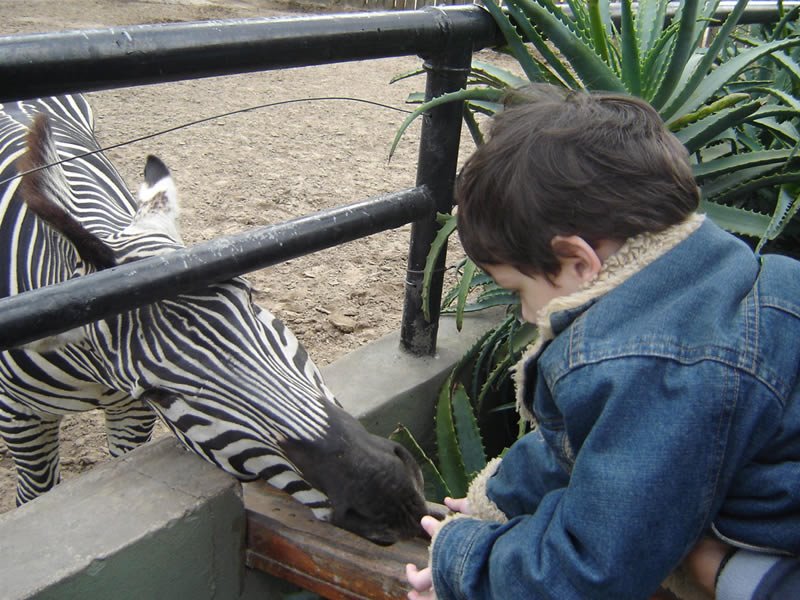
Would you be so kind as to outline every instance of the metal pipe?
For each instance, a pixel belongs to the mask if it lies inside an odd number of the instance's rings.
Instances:
[[[757,0],[751,0],[739,21],[742,24],[753,24],[776,23],[781,17],[777,1]],[[721,22],[725,20],[733,10],[736,4],[736,0],[722,0],[718,5],[712,18]],[[610,17],[619,26],[621,10],[620,2],[610,4]],[[667,8],[666,17],[670,21],[674,16],[678,6],[678,2],[672,2]],[[787,12],[800,5],[800,2],[783,2],[783,10]],[[638,10],[638,3],[634,2],[633,7],[634,12]]]
[[[263,227],[213,240],[165,255],[145,259],[43,288],[0,299],[0,351],[163,299],[181,294],[261,268],[388,229],[395,228],[424,217],[432,218],[434,206],[430,192],[421,186],[407,190],[302,217],[279,224]]]
[[[434,216],[416,222],[412,226],[407,272],[403,318],[401,326],[401,347],[416,355],[434,355],[436,346],[446,251],[442,251],[436,262],[428,293],[430,319],[426,321],[422,308],[423,271],[430,248],[439,228]],[[455,179],[461,131],[463,102],[451,102],[430,110],[423,118],[418,160],[417,185],[423,185],[430,189],[436,205],[437,213],[451,213],[453,189]],[[446,53],[427,59],[424,66],[427,71],[426,100],[465,87],[471,64],[471,48],[465,44],[453,43]]]
[[[442,52],[455,38],[475,50],[500,43],[502,39],[488,12],[475,5],[407,11],[352,13],[284,18],[262,18],[115,27],[104,29],[58,32],[0,37],[0,81],[6,82],[0,90],[0,101],[237,73],[356,60]]]

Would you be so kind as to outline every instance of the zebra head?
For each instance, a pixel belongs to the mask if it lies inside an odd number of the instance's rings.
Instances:
[[[420,470],[405,448],[367,432],[362,425],[340,407],[296,337],[274,316],[253,303],[247,281],[236,278],[87,325],[31,347],[45,350],[59,348],[92,372],[96,381],[150,405],[188,448],[241,480],[263,479],[310,507],[316,516],[374,541],[385,544],[419,533],[419,519],[425,512]],[[167,167],[156,157],[148,157],[136,211],[126,226],[96,234],[82,224],[73,207],[79,204],[60,165],[25,174],[19,190],[31,210],[70,243],[74,260],[94,271],[183,248],[176,224],[177,208],[175,185]],[[19,166],[22,171],[53,163],[58,151],[46,117],[36,117],[28,135],[28,150]],[[103,210],[101,198],[93,208],[95,214]]]

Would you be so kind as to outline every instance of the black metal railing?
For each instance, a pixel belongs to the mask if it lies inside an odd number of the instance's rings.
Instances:
[[[348,14],[287,18],[268,18],[137,26],[2,37],[0,43],[0,101],[272,69],[416,54],[425,58],[428,98],[464,86],[473,51],[502,41],[491,17],[476,6],[401,12]],[[31,341],[211,283],[387,229],[412,223],[402,331],[402,345],[419,356],[434,353],[438,326],[438,309],[427,322],[421,314],[422,267],[436,231],[435,210],[449,213],[460,138],[462,106],[455,104],[433,110],[423,118],[416,188],[379,199],[208,242],[162,257],[157,257],[0,300],[0,350]],[[431,304],[438,308],[443,280],[439,273],[432,284]]]
[[[482,9],[473,5],[408,11],[352,13],[298,17],[278,17],[129,26],[0,37],[0,101],[72,92],[106,89],[187,79],[358,60],[414,55],[429,58],[446,54],[453,45],[463,45],[474,51],[501,42],[492,18]]]
[[[160,299],[191,291],[201,287],[312,252],[324,249],[431,216],[433,212],[433,201],[427,188],[417,187],[408,190],[294,219],[280,224],[262,227],[212,240],[167,254],[143,259],[54,285],[0,299],[0,350],[73,328],[84,323],[111,316]]]
[[[412,11],[349,13],[286,18],[267,18],[135,26],[0,37],[0,101],[265,70],[407,55],[421,55],[427,72],[426,94],[428,98],[463,87],[474,51],[503,43],[499,31],[487,12],[476,6],[449,6]],[[431,319],[426,321],[421,312],[422,270],[428,250],[437,230],[435,211],[450,212],[461,128],[462,104],[453,103],[435,108],[423,117],[416,188],[405,192],[195,246],[168,257],[148,260],[0,300],[0,350],[62,331],[216,281],[360,237],[412,222],[401,338],[405,349],[424,356],[435,351],[444,256],[440,257],[430,289]],[[773,22],[779,17],[777,3],[753,1],[743,16],[742,23]],[[721,2],[716,17],[723,18],[731,12],[734,2]],[[347,213],[345,221],[327,217]],[[798,3],[783,3],[787,11]]]

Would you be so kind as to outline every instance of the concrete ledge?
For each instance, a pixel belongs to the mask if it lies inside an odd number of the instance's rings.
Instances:
[[[399,332],[392,333],[349,354],[322,369],[324,379],[346,410],[360,420],[369,430],[378,435],[387,436],[400,424],[405,425],[424,446],[433,438],[435,402],[440,387],[456,363],[481,335],[500,321],[503,312],[499,309],[482,311],[464,318],[462,332],[456,330],[454,317],[444,316],[440,319],[436,356],[423,358],[416,357],[401,349]]]
[[[242,584],[245,523],[240,485],[232,477],[183,449],[174,438],[166,438],[140,448],[61,485],[35,501],[0,516],[0,596],[8,600],[27,598],[68,600],[112,598],[116,600],[169,599],[238,599]]]

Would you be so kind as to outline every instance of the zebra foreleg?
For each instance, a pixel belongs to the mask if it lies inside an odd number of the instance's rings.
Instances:
[[[59,457],[59,426],[63,416],[28,412],[19,412],[4,404],[0,404],[0,433],[8,447],[17,471],[17,487],[16,504],[19,506],[39,496],[53,488],[60,480]]]
[[[119,456],[141,445],[150,440],[156,420],[156,413],[141,401],[132,399],[127,403],[105,408],[106,433],[109,453],[113,457]]]

